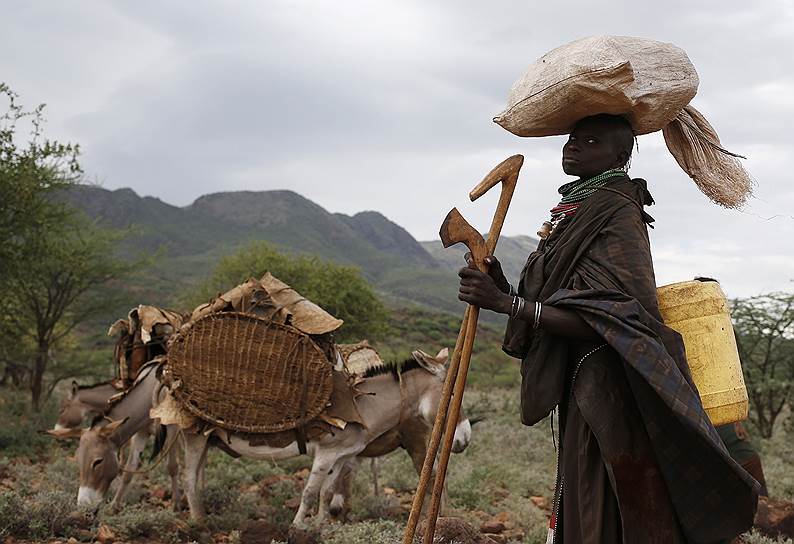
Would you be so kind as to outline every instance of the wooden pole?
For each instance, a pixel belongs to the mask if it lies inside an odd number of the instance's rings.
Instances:
[[[431,505],[428,514],[423,544],[432,544],[441,501],[448,464],[456,426],[460,414],[464,389],[477,327],[479,308],[475,306],[470,306],[464,345],[455,385],[454,392],[447,417],[446,426],[443,445],[440,452],[431,499]]]
[[[412,506],[402,544],[413,544],[415,532],[420,516],[441,438],[447,413],[457,376],[466,329],[469,318],[469,306],[467,306],[453,353],[442,390],[441,397],[425,459],[413,501]]]
[[[464,316],[445,381],[423,467],[402,544],[412,544],[430,477],[445,424],[444,442],[434,483],[431,506],[424,538],[425,544],[432,544],[455,429],[460,412],[477,326],[479,308],[469,305]],[[523,155],[514,155],[496,166],[469,195],[473,202],[497,184],[502,183],[500,198],[491,226],[487,243],[460,215],[455,208],[445,218],[440,234],[444,247],[460,242],[465,243],[479,269],[487,273],[487,266],[484,261],[485,257],[493,254],[512,198],[520,169],[523,163]]]

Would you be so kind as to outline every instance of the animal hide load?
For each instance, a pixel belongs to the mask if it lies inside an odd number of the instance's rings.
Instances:
[[[203,316],[220,311],[232,311],[254,315],[293,327],[309,335],[322,335],[330,333],[341,327],[343,321],[332,316],[316,304],[302,296],[288,285],[273,276],[268,272],[259,280],[251,279],[207,303],[196,308],[190,318],[194,321]]]
[[[384,362],[377,351],[365,340],[355,344],[338,344],[337,349],[343,360],[346,370],[352,375],[357,376],[365,374],[371,368],[384,366]]]
[[[165,354],[167,341],[187,320],[187,316],[178,312],[147,305],[140,305],[130,310],[127,319],[118,319],[108,330],[108,336],[119,336],[114,352],[114,363],[117,375],[117,385],[123,388],[131,384],[135,379],[141,367],[147,362],[158,356]]]
[[[506,109],[493,119],[496,123],[517,136],[532,137],[568,134],[578,120],[597,114],[608,114],[625,116],[637,136],[662,130],[669,150],[683,170],[692,178],[703,193],[716,203],[729,208],[739,208],[751,193],[752,183],[748,174],[737,160],[738,156],[725,150],[712,126],[690,103],[698,90],[699,78],[685,51],[672,44],[642,38],[621,36],[593,36],[568,43],[549,52],[533,63],[510,90]]]

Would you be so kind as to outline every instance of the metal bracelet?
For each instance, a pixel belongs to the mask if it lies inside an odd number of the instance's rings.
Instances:
[[[514,319],[518,318],[523,308],[525,303],[524,299],[518,296],[514,296],[513,299],[513,304],[512,302],[510,317]]]
[[[542,310],[542,305],[539,301],[535,301],[535,310],[534,315],[533,328],[535,329],[539,328]]]

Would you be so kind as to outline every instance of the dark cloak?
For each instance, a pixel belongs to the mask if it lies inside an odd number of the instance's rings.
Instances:
[[[540,300],[545,305],[574,310],[601,336],[621,364],[632,406],[643,426],[665,488],[663,500],[672,502],[678,525],[689,542],[713,543],[739,534],[751,528],[757,503],[758,484],[730,457],[703,408],[686,361],[681,335],[664,325],[658,309],[655,280],[646,223],[653,220],[642,209],[653,202],[643,180],[625,177],[616,179],[583,202],[574,217],[563,220],[527,259],[517,291],[528,301]],[[556,406],[565,404],[566,372],[572,359],[581,355],[581,343],[554,335],[519,320],[509,320],[503,349],[509,354],[522,359],[521,415],[523,424],[532,425],[545,418]],[[613,488],[616,481],[632,481],[635,468],[616,461],[625,453],[630,457],[638,452],[620,452],[621,448],[632,448],[632,440],[619,437],[612,441],[609,422],[592,428],[610,465]],[[637,501],[655,499],[616,490],[625,536],[642,533],[640,525],[652,523],[638,509]],[[594,415],[598,412],[599,373],[590,371],[577,376],[576,387],[591,393],[588,398]],[[653,494],[652,484],[645,491]]]

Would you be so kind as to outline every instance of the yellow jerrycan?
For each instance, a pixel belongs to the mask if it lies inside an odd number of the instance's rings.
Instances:
[[[710,280],[695,280],[658,287],[657,293],[659,308],[665,324],[682,335],[686,350],[686,354],[692,377],[697,387],[705,410],[714,426],[745,420],[748,415],[748,398],[726,297],[717,281]]]

